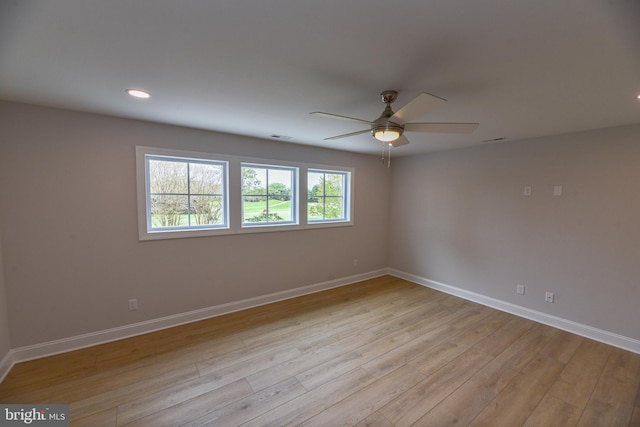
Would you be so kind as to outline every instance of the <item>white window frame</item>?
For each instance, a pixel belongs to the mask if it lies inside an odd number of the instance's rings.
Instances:
[[[322,224],[333,224],[349,222],[351,221],[351,212],[353,201],[351,197],[352,185],[352,171],[344,170],[338,170],[335,168],[327,169],[329,168],[317,168],[309,167],[307,170],[307,178],[310,173],[317,173],[338,175],[342,175],[342,185],[343,189],[342,193],[343,211],[343,218],[329,219],[311,220],[307,217],[307,222],[309,225]],[[322,196],[326,201],[327,196]],[[308,215],[308,204],[306,208]],[[308,190],[308,184],[307,186],[307,192]]]
[[[136,147],[136,161],[138,208],[138,228],[140,240],[148,240],[172,238],[205,236],[216,234],[228,234],[230,230],[229,223],[229,167],[230,159],[220,155],[193,152],[145,147]],[[223,225],[200,225],[160,228],[151,226],[151,204],[149,191],[150,185],[148,166],[148,160],[160,160],[199,163],[210,163],[223,166],[223,214]]]
[[[280,232],[311,229],[350,226],[354,226],[354,196],[355,168],[308,163],[223,155],[212,153],[138,146],[136,146],[136,153],[137,204],[138,210],[138,233],[139,241],[252,233],[269,232]],[[146,155],[172,157],[180,159],[191,159],[195,161],[203,161],[227,162],[225,181],[226,191],[224,196],[226,225],[211,227],[202,226],[186,229],[163,229],[149,230],[147,220],[148,204]],[[283,223],[259,223],[242,226],[242,177],[241,170],[242,164],[254,164],[252,165],[296,170],[294,186],[297,202],[294,207],[295,221]],[[307,221],[307,202],[308,190],[307,179],[309,170],[316,171],[348,173],[345,202],[345,220]]]
[[[299,188],[299,167],[290,165],[266,163],[251,161],[241,161],[240,166],[240,170],[245,167],[251,167],[260,168],[268,170],[279,170],[288,171],[292,173],[291,194],[291,220],[268,222],[244,222],[244,195],[241,188],[241,210],[240,215],[242,228],[275,227],[287,227],[299,225],[299,199],[300,201],[298,186]],[[267,193],[268,192],[269,181],[265,182]],[[268,194],[267,195],[266,194],[268,204]]]

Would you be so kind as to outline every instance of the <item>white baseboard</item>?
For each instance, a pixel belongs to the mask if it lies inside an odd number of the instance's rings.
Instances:
[[[613,333],[496,299],[390,268],[356,275],[289,290],[169,316],[110,329],[9,350],[0,363],[0,383],[16,363],[31,360],[131,337],[222,315],[254,307],[318,292],[389,274],[409,281],[471,301],[560,329],[636,353],[640,354],[640,341]]]
[[[393,269],[387,269],[388,274],[440,291],[474,302],[506,312],[544,324],[632,352],[640,354],[640,341],[614,333],[541,312],[459,288]]]
[[[14,352],[10,349],[0,362],[0,384],[6,376],[10,371],[15,364],[14,359]]]
[[[374,271],[275,293],[210,307],[119,327],[28,346],[16,348],[10,351],[9,363],[0,362],[0,374],[4,371],[8,372],[15,363],[21,362],[88,347],[181,325],[279,301],[326,290],[385,275],[387,269]]]

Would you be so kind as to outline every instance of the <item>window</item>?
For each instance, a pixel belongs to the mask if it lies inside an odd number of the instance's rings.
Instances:
[[[139,240],[149,240],[264,232],[278,232],[316,228],[353,226],[353,189],[354,169],[296,162],[281,161],[138,146],[136,150],[136,163]]]
[[[349,191],[350,189],[350,173],[342,171],[334,171],[314,169],[309,169],[307,181],[308,188],[307,207],[307,218],[309,223],[340,221],[349,221],[350,217],[349,207],[350,203]]]
[[[159,156],[146,156],[148,179],[148,230],[160,229],[201,228],[214,228],[226,226],[225,188],[226,163],[222,162],[207,161]]]
[[[228,161],[199,158],[193,158],[151,153],[138,154],[138,158],[144,162],[144,210],[145,233],[141,233],[141,237],[160,232],[171,232],[224,229],[228,228],[227,180]]]
[[[265,225],[297,224],[297,199],[296,195],[297,173],[298,169],[293,167],[276,166],[257,164],[242,163],[241,167],[242,179],[242,227]]]

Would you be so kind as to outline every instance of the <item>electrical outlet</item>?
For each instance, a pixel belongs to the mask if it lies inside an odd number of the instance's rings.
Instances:
[[[359,261],[358,260],[357,258],[353,260],[353,266],[357,266]]]
[[[554,293],[550,292],[546,292],[545,295],[545,301],[551,303],[555,302],[554,301]]]
[[[517,288],[516,290],[518,295],[524,295],[525,293],[525,286],[521,284],[517,284]]]
[[[128,299],[129,309],[131,311],[133,311],[138,309],[138,303],[137,299],[130,299],[129,301]]]
[[[532,192],[532,187],[530,186],[525,186],[523,190],[523,195],[526,196],[531,196]]]

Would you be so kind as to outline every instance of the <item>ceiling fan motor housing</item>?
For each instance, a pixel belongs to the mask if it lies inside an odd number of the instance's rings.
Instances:
[[[397,98],[397,91],[388,90],[381,93],[381,101],[386,104],[385,110],[383,112],[373,123],[374,123],[371,128],[371,133],[376,139],[384,141],[393,141],[403,134],[404,128],[405,127],[400,124],[389,121],[389,118],[393,116],[394,112],[391,108],[390,104],[394,102]]]

